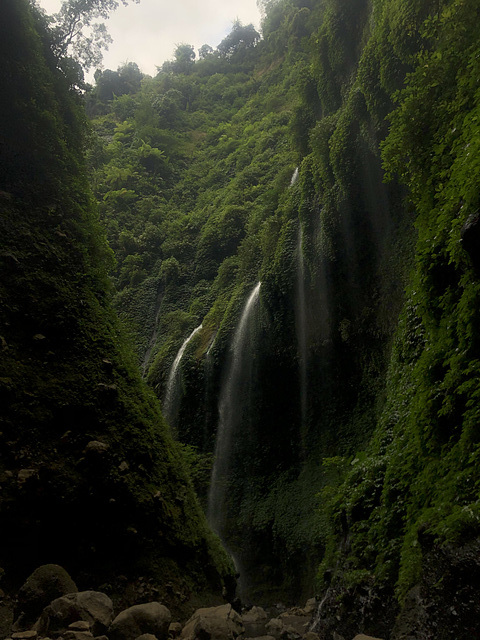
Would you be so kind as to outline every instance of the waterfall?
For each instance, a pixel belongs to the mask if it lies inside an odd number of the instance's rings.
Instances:
[[[289,186],[291,187],[292,186],[297,182],[299,175],[299,169],[300,168],[296,167],[292,176],[291,179]]]
[[[299,368],[300,392],[301,428],[302,449],[306,426],[307,402],[308,387],[307,372],[307,329],[306,306],[305,273],[303,246],[303,231],[300,223],[299,226],[297,240],[297,277],[296,306],[295,310]]]
[[[261,283],[259,282],[252,291],[242,311],[238,325],[234,335],[231,350],[231,358],[229,362],[226,377],[221,389],[218,408],[219,418],[215,450],[215,460],[212,472],[208,501],[207,516],[210,526],[222,538],[226,514],[226,498],[228,475],[234,435],[237,427],[241,422],[242,412],[245,408],[242,396],[242,384],[245,370],[251,363],[252,348],[249,348],[251,323],[259,298]]]
[[[188,344],[193,338],[202,328],[202,324],[201,324],[193,330],[183,343],[177,354],[170,370],[166,391],[163,403],[163,414],[171,426],[176,416],[177,384],[178,375],[177,375],[180,363],[186,348]]]
[[[212,337],[209,344],[206,352],[206,356],[207,358],[210,357],[210,354],[215,343],[217,332],[215,332]]]

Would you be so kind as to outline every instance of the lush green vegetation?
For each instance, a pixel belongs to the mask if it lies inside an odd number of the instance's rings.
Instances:
[[[130,320],[149,381],[162,397],[170,365],[185,336],[202,321],[203,329],[182,360],[182,399],[175,424],[179,438],[202,451],[212,450],[217,417],[216,404],[229,344],[242,303],[254,281],[262,280],[262,319],[254,373],[260,381],[249,426],[237,448],[231,491],[230,545],[248,549],[246,563],[263,564],[270,584],[282,584],[290,564],[306,568],[299,583],[309,584],[307,556],[324,557],[321,571],[337,566],[336,577],[347,585],[371,581],[395,587],[400,601],[421,576],[422,556],[416,533],[428,529],[439,543],[477,534],[476,420],[478,283],[474,267],[459,238],[468,216],[478,210],[476,169],[478,40],[474,27],[479,11],[471,1],[411,2],[403,0],[267,2],[261,42],[249,41],[225,54],[224,47],[207,51],[197,62],[183,50],[152,79],[143,77],[140,90],[113,97],[107,109],[100,105],[98,84],[89,98],[92,110],[98,138],[93,160],[95,185],[110,242],[116,254],[117,305]],[[303,288],[308,301],[305,342],[307,351],[307,412],[300,418],[299,357],[294,334],[298,319],[298,235],[301,228],[304,265]],[[295,165],[300,165],[300,181],[288,188]],[[342,542],[348,529],[349,550]]]
[[[255,283],[261,281],[260,308],[242,411],[245,419],[234,438],[225,529],[228,544],[241,558],[253,598],[299,597],[315,588],[333,594],[338,616],[348,619],[352,595],[369,592],[364,601],[384,598],[391,606],[381,631],[387,634],[411,587],[428,578],[429,559],[438,549],[459,548],[478,537],[478,444],[479,344],[478,225],[479,63],[478,8],[473,0],[279,0],[266,2],[261,40],[253,28],[237,23],[217,49],[202,47],[197,61],[190,45],[180,45],[155,78],[145,77],[134,63],[96,74],[96,85],[83,96],[93,126],[87,148],[90,178],[104,231],[98,225],[78,152],[84,146],[78,96],[60,84],[70,81],[41,60],[38,35],[30,67],[36,100],[21,87],[14,105],[23,120],[42,123],[42,140],[14,124],[11,133],[29,150],[30,156],[12,155],[5,171],[4,212],[18,221],[3,257],[11,275],[2,283],[11,338],[3,337],[7,366],[2,385],[14,400],[4,433],[15,427],[17,411],[30,430],[77,430],[94,438],[106,434],[120,457],[126,449],[148,475],[112,473],[112,487],[127,487],[149,511],[144,489],[160,480],[162,495],[179,490],[174,478],[186,460],[194,486],[205,505],[218,419],[217,404],[230,359],[230,347],[243,305]],[[160,517],[166,548],[179,538],[192,555],[206,540],[194,536],[202,517],[192,501],[182,510],[173,492]],[[172,427],[184,454],[172,443],[152,395],[140,384],[138,365],[155,394],[163,401],[171,365],[183,341],[201,322],[202,328],[186,347],[179,371]],[[137,347],[137,362],[131,359],[107,301],[107,260],[117,309]],[[139,458],[147,440],[172,453],[154,463]],[[46,404],[19,400],[33,388],[52,399]],[[38,377],[38,368],[22,363],[26,357],[51,368],[51,375]],[[19,359],[9,344],[31,345]],[[116,259],[113,263],[102,236],[105,232]],[[379,610],[364,608],[372,622]],[[23,309],[36,309],[30,320]],[[290,182],[296,166],[300,177]]]
[[[0,563],[10,584],[21,583],[34,567],[51,560],[64,565],[83,585],[108,584],[116,595],[142,576],[149,581],[149,589],[159,589],[174,606],[202,591],[221,593],[223,579],[231,573],[230,562],[208,529],[193,492],[184,456],[172,439],[153,394],[141,380],[136,362],[111,304],[111,287],[106,273],[114,264],[87,180],[84,160],[86,121],[81,99],[51,52],[42,20],[24,0],[9,0],[2,5],[1,46],[0,51],[2,86],[9,86],[9,100],[2,100],[0,117],[2,142],[1,187],[1,356],[0,391],[2,404],[0,471],[2,490],[0,509],[2,522]],[[120,565],[129,583],[116,583]],[[164,590],[169,577],[176,596]],[[130,598],[142,597],[131,590]]]
[[[415,208],[418,234],[415,263],[390,362],[386,404],[367,453],[357,454],[351,471],[334,499],[336,519],[344,514],[354,535],[349,561],[352,581],[356,574],[365,579],[364,572],[395,582],[399,599],[421,578],[422,550],[418,537],[429,535],[436,544],[463,543],[478,536],[478,437],[476,433],[478,422],[478,276],[474,260],[462,246],[461,231],[470,216],[478,211],[476,145],[478,105],[477,66],[480,43],[471,18],[479,13],[473,2],[449,2],[429,13],[428,6],[418,8],[418,15],[403,15],[413,27],[408,35],[416,45],[398,51],[399,62],[413,67],[403,90],[395,94],[396,107],[390,116],[391,130],[382,146],[385,165],[391,175],[398,175],[408,188],[409,200]],[[383,38],[388,19],[386,12],[378,23],[377,38]],[[373,66],[368,53],[363,65]],[[400,12],[401,2],[393,7]]]
[[[203,49],[199,61],[185,44],[154,78],[142,78],[140,87],[102,100],[103,73],[87,100],[98,138],[92,152],[93,181],[117,264],[114,272],[118,308],[129,320],[148,381],[162,398],[170,366],[186,335],[202,321],[203,329],[184,354],[181,371],[181,399],[175,425],[178,437],[201,452],[212,451],[217,419],[216,405],[229,346],[240,308],[254,282],[262,280],[262,319],[256,344],[255,376],[261,381],[250,401],[254,408],[237,447],[230,486],[229,544],[243,551],[253,576],[264,565],[262,584],[298,590],[312,582],[312,557],[320,559],[330,581],[332,567],[346,586],[373,580],[396,589],[400,601],[421,575],[422,557],[415,535],[426,527],[441,543],[477,533],[476,421],[478,284],[474,266],[460,241],[460,230],[470,214],[477,212],[476,166],[478,42],[474,27],[478,11],[473,2],[454,0],[437,3],[404,1],[284,0],[266,3],[261,41],[241,41],[239,24],[218,50]],[[299,232],[304,263],[303,287],[308,303],[306,326],[307,411],[300,417],[299,352],[295,332],[299,322]],[[300,179],[288,188],[295,165],[300,165]],[[288,569],[301,564],[304,574]],[[349,550],[342,542],[348,529]]]

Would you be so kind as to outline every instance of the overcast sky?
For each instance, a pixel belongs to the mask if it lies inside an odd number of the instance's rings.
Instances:
[[[156,74],[156,67],[173,58],[173,53],[177,44],[186,43],[193,45],[198,57],[198,48],[206,43],[215,48],[230,31],[234,20],[238,18],[244,24],[253,23],[258,31],[260,27],[260,16],[255,0],[140,0],[140,4],[131,3],[126,8],[121,4],[106,23],[110,34],[114,41],[104,54],[103,67],[116,70],[118,66],[126,62],[136,62],[144,73],[151,75]],[[49,13],[56,13],[62,0],[39,0],[39,4]]]

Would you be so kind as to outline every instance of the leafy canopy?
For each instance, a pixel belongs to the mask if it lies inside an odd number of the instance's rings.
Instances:
[[[57,61],[67,57],[71,57],[81,64],[86,70],[101,64],[102,56],[102,50],[107,48],[112,41],[104,23],[96,20],[103,19],[108,19],[110,12],[114,11],[119,5],[119,0],[63,0],[60,11],[48,18],[51,33],[52,49]],[[130,0],[120,0],[122,4],[126,6]],[[137,3],[141,0],[132,0]]]

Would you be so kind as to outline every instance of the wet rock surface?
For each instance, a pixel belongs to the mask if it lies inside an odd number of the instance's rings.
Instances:
[[[424,558],[423,580],[411,590],[407,595],[403,609],[397,619],[390,640],[429,640],[433,638],[437,640],[473,640],[480,637],[480,541],[476,540],[459,547],[448,545],[438,547],[426,536],[421,536],[420,541]]]
[[[171,613],[165,606],[157,602],[152,602],[144,604],[135,605],[120,613],[113,621],[108,631],[108,635],[111,640],[135,640],[139,637],[146,634],[152,635],[159,640],[166,640],[168,637],[168,632],[171,621]]]
[[[78,591],[77,586],[68,573],[61,566],[54,564],[47,564],[39,567],[29,576],[18,592],[15,614],[16,621],[14,627],[14,631],[20,631],[26,629],[36,621],[45,607],[49,605],[53,600],[67,594],[73,593]]]
[[[248,638],[261,637],[266,635],[266,625],[268,621],[268,616],[265,610],[261,607],[253,606],[250,610],[242,614],[242,619],[245,630],[245,637]]]
[[[43,635],[56,635],[73,623],[84,621],[88,623],[91,631],[94,636],[102,635],[109,627],[113,618],[113,604],[111,600],[106,594],[95,591],[85,591],[77,593],[71,593],[56,599],[47,606],[35,626]]]
[[[204,608],[197,610],[194,614],[187,622],[180,636],[181,640],[196,640],[200,638],[203,640],[218,640],[229,639],[233,640],[244,633],[245,629],[240,615],[234,610],[230,604],[226,604],[218,607]]]
[[[0,598],[8,613],[1,618],[0,637],[12,640],[407,640],[471,640],[480,636],[480,541],[473,541],[461,547],[445,546],[439,548],[426,536],[420,536],[423,556],[423,580],[407,594],[402,610],[398,608],[391,592],[381,591],[372,584],[348,588],[340,585],[330,586],[322,600],[309,599],[303,607],[286,608],[280,604],[267,610],[257,605],[237,611],[229,604],[197,609],[185,623],[172,618],[170,610],[159,601],[150,601],[115,612],[113,603],[109,596],[99,591],[76,591],[55,598],[38,613],[40,608],[51,595],[76,586],[70,576],[56,565],[47,565],[32,573],[18,593],[16,601],[2,591]],[[13,609],[20,614],[14,623]],[[25,628],[25,620],[31,620],[30,628]]]

